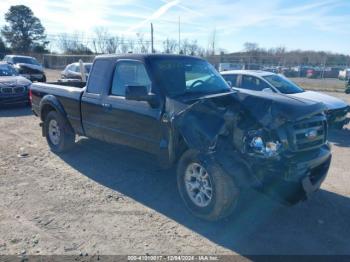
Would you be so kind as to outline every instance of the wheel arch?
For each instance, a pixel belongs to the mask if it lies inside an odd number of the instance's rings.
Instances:
[[[51,95],[45,95],[40,102],[40,119],[44,122],[47,115],[50,111],[55,111],[59,113],[64,117],[66,118],[66,113],[63,107],[59,101],[55,96]]]

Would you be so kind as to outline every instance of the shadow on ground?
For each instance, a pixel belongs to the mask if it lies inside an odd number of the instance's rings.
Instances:
[[[294,207],[284,207],[258,194],[254,195],[251,201],[247,203],[245,209],[240,211],[240,215],[220,222],[212,223],[205,222],[195,218],[186,210],[177,192],[174,171],[159,170],[155,160],[150,155],[124,147],[110,145],[100,142],[81,138],[73,152],[60,156],[64,161],[86,176],[107,187],[124,194],[135,200],[176,221],[186,227],[219,245],[246,256],[257,254],[350,254],[349,236],[350,232],[350,198],[327,191],[321,190],[313,195],[313,198]]]
[[[27,105],[9,106],[0,105],[0,118],[3,117],[13,117],[24,116],[33,115],[32,110],[31,112],[31,107],[27,106]]]

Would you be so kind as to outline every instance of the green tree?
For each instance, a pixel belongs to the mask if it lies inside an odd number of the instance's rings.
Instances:
[[[4,42],[3,41],[1,37],[0,39],[0,56],[8,51],[7,50],[7,49]]]
[[[30,51],[35,47],[42,46],[45,50],[45,46],[49,43],[46,40],[45,29],[38,18],[34,16],[32,10],[28,7],[24,5],[17,5],[15,6],[11,6],[9,10],[5,15],[5,20],[8,24],[2,28],[1,33],[11,47],[15,51],[21,51],[25,52]]]

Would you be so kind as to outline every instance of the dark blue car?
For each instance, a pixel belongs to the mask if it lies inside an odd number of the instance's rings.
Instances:
[[[9,64],[4,62],[0,62],[0,106],[6,105],[19,104],[29,104],[29,86],[31,85],[31,81],[19,75],[13,66]]]

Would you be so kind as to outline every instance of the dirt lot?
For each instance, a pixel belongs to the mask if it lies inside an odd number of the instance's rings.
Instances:
[[[273,202],[258,194],[254,198],[238,216],[219,223],[209,223],[198,220],[188,213],[177,193],[174,171],[160,171],[151,156],[123,147],[110,145],[86,139],[80,139],[73,151],[64,155],[56,155],[50,152],[45,140],[41,135],[38,119],[33,116],[29,108],[11,108],[0,110],[0,254],[86,254],[230,254],[237,253],[247,256],[255,254],[350,254],[350,179],[350,125],[345,130],[332,132],[330,136],[334,156],[329,175],[321,188],[310,200],[293,207],[285,207]],[[334,93],[334,95],[344,98],[350,103],[350,95]]]

